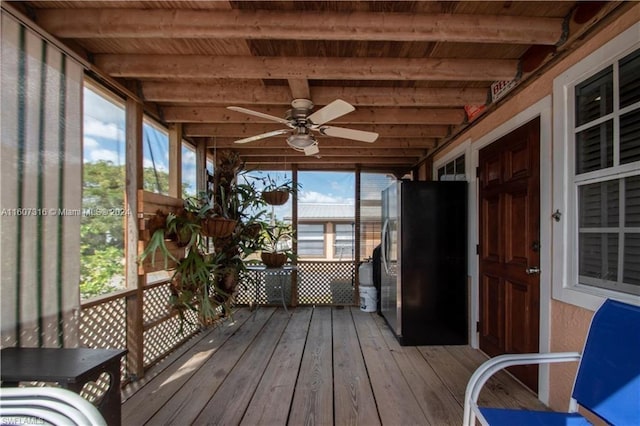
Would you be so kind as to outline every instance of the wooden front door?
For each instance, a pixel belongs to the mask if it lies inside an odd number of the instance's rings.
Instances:
[[[479,152],[479,244],[480,348],[491,356],[507,353],[539,352],[539,287],[540,243],[540,165],[539,154],[540,122],[537,118],[498,140]],[[538,370],[536,366],[513,367],[509,370],[527,386],[537,392],[538,380]]]

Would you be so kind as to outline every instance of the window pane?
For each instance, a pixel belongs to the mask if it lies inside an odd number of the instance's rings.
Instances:
[[[143,124],[143,184],[144,190],[168,195],[169,187],[168,165],[169,161],[169,140],[167,131],[149,120],[145,118]]]
[[[637,77],[640,76],[640,49],[623,58],[619,63],[620,95],[620,108],[623,108],[636,102],[640,101],[640,78]]]
[[[640,286],[640,233],[629,233],[625,235],[624,258],[624,275],[623,279],[624,283]]]
[[[617,281],[618,245],[618,234],[608,233],[581,233],[579,237],[579,274],[582,276],[608,281]]]
[[[625,227],[640,227],[640,175],[631,177],[625,179]],[[636,259],[640,260],[640,256]]]
[[[335,227],[334,258],[345,259],[352,259],[354,246],[353,241],[355,229],[353,224],[334,224]]]
[[[619,180],[613,180],[592,184],[586,185],[579,187],[579,225],[581,228],[588,227],[594,228],[601,227],[616,227],[619,223]]]
[[[195,148],[183,141],[182,146],[182,194],[183,198],[190,196],[195,196],[197,191],[196,185],[196,157]]]
[[[298,240],[298,257],[324,257],[324,241],[312,241]]]
[[[80,295],[83,300],[125,288],[124,253],[124,217],[125,172],[125,110],[122,102],[99,88],[86,84],[84,90],[83,121],[83,138],[82,201],[80,271]]]
[[[445,167],[443,166],[438,169],[438,180],[441,180],[442,177],[445,173]]]
[[[634,110],[620,117],[620,163],[624,164],[636,161],[640,161],[640,110]]]
[[[454,168],[455,166],[453,161],[450,162],[445,165],[445,174],[449,175],[453,175],[455,174],[455,170]]]
[[[579,174],[613,166],[613,128],[612,121],[608,121],[580,132],[576,136],[576,173]]]
[[[464,175],[465,173],[465,157],[466,156],[462,155],[455,160],[455,173],[458,175]]]
[[[299,224],[298,229],[298,255],[302,257],[324,257],[324,224]]]
[[[381,228],[381,192],[396,180],[391,176],[379,173],[361,173],[360,186],[361,207],[360,208],[360,260],[372,258],[374,249],[380,244]],[[444,166],[440,169],[444,174]]]
[[[580,126],[612,112],[613,108],[613,73],[611,66],[575,87],[576,104],[576,127]]]

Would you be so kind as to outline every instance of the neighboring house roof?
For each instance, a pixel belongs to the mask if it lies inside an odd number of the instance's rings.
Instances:
[[[353,221],[355,217],[355,208],[354,204],[335,204],[313,203],[299,203],[298,208],[298,216],[299,220],[348,220]]]
[[[352,204],[335,204],[313,203],[300,203],[298,209],[298,219],[304,221],[355,221],[355,206]],[[380,205],[375,206],[361,206],[361,217],[370,221],[372,219],[380,219],[381,215],[381,209]],[[290,216],[283,218],[286,220],[291,220]]]

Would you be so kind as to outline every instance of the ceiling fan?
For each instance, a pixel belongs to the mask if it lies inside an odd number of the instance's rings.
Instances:
[[[294,99],[291,104],[292,108],[287,111],[284,118],[277,117],[237,106],[229,106],[228,109],[278,122],[287,126],[288,128],[264,133],[235,141],[239,144],[247,143],[275,136],[291,133],[287,138],[287,142],[293,149],[303,152],[307,155],[314,155],[319,153],[318,142],[311,131],[315,131],[323,135],[371,143],[378,138],[378,133],[325,125],[326,123],[355,110],[353,106],[345,101],[339,99],[312,113],[313,103],[307,99]]]

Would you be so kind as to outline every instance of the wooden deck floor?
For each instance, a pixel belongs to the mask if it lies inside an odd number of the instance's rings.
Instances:
[[[245,425],[354,425],[461,425],[463,397],[467,381],[475,368],[487,358],[467,346],[400,347],[379,315],[360,312],[357,308],[302,307],[286,312],[281,308],[262,307],[253,314],[244,308],[234,314],[233,319],[197,336],[168,359],[151,370],[145,378],[124,390],[123,425],[163,424],[176,425],[200,424]],[[543,407],[533,395],[504,372],[494,377],[483,390],[481,402],[495,406],[516,407]]]

